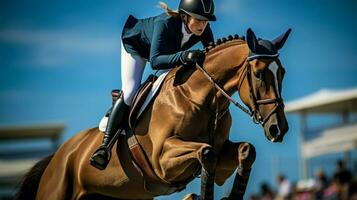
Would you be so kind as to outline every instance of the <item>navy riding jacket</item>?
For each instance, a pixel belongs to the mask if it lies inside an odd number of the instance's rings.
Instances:
[[[167,69],[177,65],[183,64],[181,60],[181,54],[201,40],[204,47],[206,47],[210,42],[214,42],[214,38],[209,24],[205,27],[204,33],[200,36],[192,35],[186,43],[181,48],[181,41],[183,36],[182,31],[182,26],[183,24],[181,19],[168,16],[165,12],[157,16],[143,19],[136,19],[134,16],[130,15],[125,23],[122,35],[122,41],[126,51],[131,54],[136,54],[150,61],[153,69]]]

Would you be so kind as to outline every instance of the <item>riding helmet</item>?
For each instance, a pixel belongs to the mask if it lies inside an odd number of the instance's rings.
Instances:
[[[216,21],[216,17],[214,14],[214,5],[213,0],[181,0],[179,6],[179,11],[184,12],[193,17],[200,20]]]

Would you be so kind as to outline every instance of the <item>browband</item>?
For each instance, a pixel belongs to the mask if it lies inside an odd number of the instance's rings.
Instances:
[[[254,54],[247,57],[248,62],[249,61],[259,58],[265,58],[263,57],[270,58],[275,58],[279,56],[278,52],[277,54],[270,55],[268,54]]]

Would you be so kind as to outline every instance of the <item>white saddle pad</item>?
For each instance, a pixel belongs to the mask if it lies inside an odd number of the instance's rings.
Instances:
[[[156,94],[159,90],[160,87],[169,71],[170,70],[167,70],[159,76],[157,80],[154,82],[153,86],[150,91],[147,97],[139,111],[137,118],[139,118],[141,114],[142,114],[145,109],[153,99]],[[99,130],[103,132],[105,131],[108,121],[108,117],[104,116],[101,120],[99,124]],[[123,135],[123,132],[122,133]]]

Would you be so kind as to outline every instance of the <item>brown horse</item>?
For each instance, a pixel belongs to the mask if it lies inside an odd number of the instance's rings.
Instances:
[[[58,200],[71,199],[151,199],[159,195],[166,195],[182,189],[200,173],[202,182],[201,195],[190,195],[185,199],[213,199],[213,184],[222,185],[238,167],[232,191],[227,199],[242,199],[244,194],[251,167],[255,159],[255,151],[253,145],[245,142],[237,143],[229,141],[229,133],[231,125],[231,115],[228,108],[231,101],[252,116],[254,122],[259,123],[263,126],[266,137],[273,142],[281,142],[288,129],[281,93],[284,70],[278,58],[278,51],[284,44],[291,30],[272,41],[256,39],[255,34],[249,29],[247,33],[247,41],[237,36],[225,38],[219,40],[206,49],[205,58],[202,69],[198,64],[196,67],[182,66],[172,69],[165,79],[160,92],[156,98],[140,117],[134,130],[139,143],[145,153],[155,175],[159,181],[151,181],[145,172],[134,162],[130,153],[128,143],[121,134],[114,146],[113,158],[106,169],[102,171],[96,169],[89,165],[89,159],[102,139],[103,135],[96,127],[77,134],[66,142],[51,156],[37,163],[26,176],[17,195],[18,199]],[[242,101],[248,108],[247,110],[229,97],[238,91]]]

